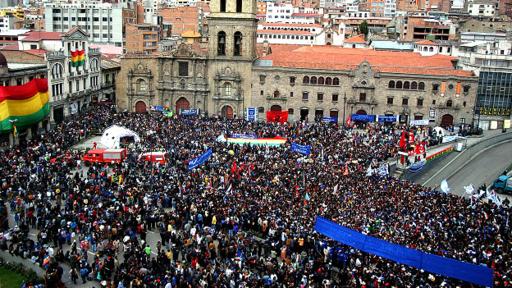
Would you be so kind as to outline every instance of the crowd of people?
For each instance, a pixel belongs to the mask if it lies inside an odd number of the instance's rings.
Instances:
[[[495,287],[512,287],[512,254],[510,221],[511,207],[481,201],[475,204],[464,198],[443,193],[389,176],[367,175],[367,168],[397,155],[401,127],[368,125],[363,129],[352,129],[325,123],[274,124],[199,117],[180,117],[166,118],[159,114],[112,113],[109,107],[98,105],[60,124],[53,130],[0,153],[0,175],[2,199],[0,249],[30,260],[47,271],[46,287],[60,287],[63,273],[68,273],[74,283],[94,282],[103,287],[455,287],[470,287],[470,284],[392,262],[335,242],[315,232],[313,228],[316,216],[320,215],[359,232],[422,251],[493,268]],[[83,152],[70,149],[76,144],[95,132],[101,131],[114,124],[126,127],[140,134],[141,142],[130,145],[128,158],[120,164],[86,164],[80,159]],[[285,145],[274,147],[230,144],[217,141],[219,135],[235,135],[254,133],[259,137],[284,137],[289,140]],[[167,151],[169,160],[165,165],[141,161],[137,158],[142,152]],[[189,172],[188,163],[209,148],[213,149],[213,156],[203,165]],[[291,142],[312,146],[312,152],[308,157],[289,150]],[[69,271],[62,268],[62,264],[69,266]]]

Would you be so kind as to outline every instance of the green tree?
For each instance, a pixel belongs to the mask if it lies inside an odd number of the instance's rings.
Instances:
[[[360,33],[365,35],[365,37],[367,37],[369,32],[368,28],[368,24],[366,20],[365,20],[361,23],[360,23],[359,27],[359,31]]]

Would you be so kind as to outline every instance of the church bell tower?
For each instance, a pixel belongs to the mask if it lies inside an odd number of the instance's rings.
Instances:
[[[209,111],[227,118],[242,117],[246,107],[250,107],[251,95],[252,67],[253,62],[256,58],[256,39],[257,21],[256,16],[257,6],[255,0],[211,0],[210,5],[211,12],[208,18],[208,36],[209,82],[211,101],[209,101]]]

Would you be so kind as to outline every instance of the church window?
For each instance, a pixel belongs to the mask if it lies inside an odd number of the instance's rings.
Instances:
[[[242,6],[243,0],[237,0],[236,3],[236,11],[237,13],[241,13],[242,11]]]
[[[220,0],[220,12],[226,12],[226,1],[228,0]]]
[[[242,33],[240,32],[236,32],[234,35],[234,56],[241,56],[242,44]]]
[[[227,82],[226,84],[225,82],[223,89],[224,87],[224,95],[227,96],[231,96],[232,92],[232,87],[231,83]]]
[[[226,33],[222,31],[218,33],[218,55],[221,56],[225,56],[226,54]]]

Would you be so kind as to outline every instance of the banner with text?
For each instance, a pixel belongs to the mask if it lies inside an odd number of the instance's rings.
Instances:
[[[301,153],[299,154],[307,155],[311,154],[311,146],[309,145],[301,145],[294,143],[292,143],[291,146],[291,151]]]
[[[211,156],[213,152],[211,148],[206,151],[206,152],[202,154],[198,157],[190,161],[188,165],[188,170],[192,170],[204,164]]]

